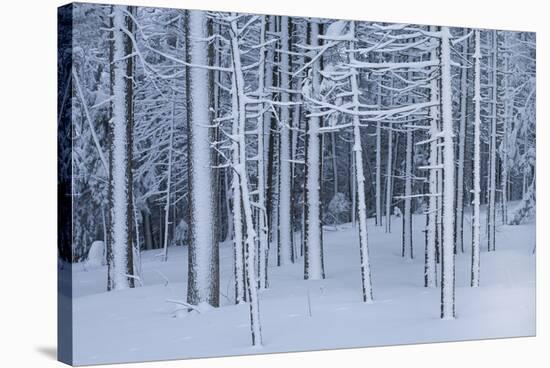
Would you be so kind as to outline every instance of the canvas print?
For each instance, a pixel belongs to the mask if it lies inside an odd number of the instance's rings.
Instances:
[[[536,37],[530,32],[347,20],[99,4],[71,4],[58,8],[58,186],[59,360],[73,365],[130,362],[526,336],[535,335],[535,195]]]

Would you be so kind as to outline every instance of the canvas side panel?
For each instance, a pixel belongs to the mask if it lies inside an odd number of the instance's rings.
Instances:
[[[72,365],[73,361],[73,348],[72,267],[73,258],[72,253],[73,220],[72,215],[72,117],[72,80],[71,76],[72,64],[73,16],[73,3],[58,8],[58,130],[58,172],[57,195],[58,217],[57,227],[58,241],[58,342],[57,352],[59,361]]]

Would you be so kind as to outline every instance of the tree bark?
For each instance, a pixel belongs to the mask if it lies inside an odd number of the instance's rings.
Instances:
[[[189,64],[199,66],[195,67],[189,66],[187,70],[186,96],[191,96],[187,113],[188,143],[188,158],[189,162],[188,175],[190,222],[190,231],[188,253],[188,287],[187,302],[193,305],[207,303],[215,307],[219,306],[219,271],[218,244],[215,215],[216,202],[215,193],[215,184],[212,165],[214,159],[210,144],[215,129],[210,128],[212,123],[209,106],[211,101],[210,94],[210,73],[200,65],[209,65],[209,48],[204,40],[208,37],[208,26],[206,14],[201,11],[186,11],[188,29],[186,43],[186,57]]]
[[[281,124],[284,124],[280,128],[280,151],[279,184],[278,233],[278,266],[294,263],[292,228],[291,181],[291,134],[290,129],[292,122],[290,118],[290,110],[288,105],[284,105],[290,102],[289,94],[290,86],[289,69],[290,65],[289,54],[289,17],[281,15],[280,20],[281,27],[280,31],[281,49],[280,57],[281,79],[281,101],[283,104],[281,107]]]
[[[453,135],[452,102],[452,88],[450,38],[451,35],[448,27],[441,27],[441,95],[442,117],[443,153],[443,173],[444,177],[443,188],[443,219],[442,264],[441,299],[441,319],[455,319],[455,280],[454,227],[455,216],[454,209],[454,188],[455,182],[454,178],[455,170]]]
[[[321,141],[319,136],[320,118],[316,116],[307,117],[306,126],[305,159],[304,210],[304,279],[311,279],[316,280],[325,278],[323,254],[323,238],[321,222],[321,194],[320,190],[321,180]],[[319,71],[320,67],[320,61],[318,60],[312,64],[311,73],[311,88],[313,97],[317,99],[320,92],[321,83]],[[316,47],[320,45],[319,37],[319,24],[313,21],[309,24],[309,46]],[[317,112],[317,108],[312,107],[310,113]]]
[[[112,120],[110,127],[110,167],[109,172],[110,248],[107,259],[109,272],[108,283],[108,290],[120,290],[134,287],[133,268],[133,247],[132,230],[133,226],[132,191],[132,145],[133,123],[133,57],[133,45],[131,40],[125,32],[133,33],[133,22],[127,14],[135,13],[135,8],[126,6],[113,6],[112,20],[111,65],[111,92],[112,100],[111,104]]]
[[[475,65],[474,68],[474,95],[473,99],[475,107],[474,110],[474,151],[473,174],[473,205],[472,228],[472,245],[471,268],[471,287],[478,287],[480,282],[480,196],[481,172],[480,168],[481,164],[481,151],[480,147],[481,143],[481,81],[480,66],[481,60],[480,31],[475,29],[475,51],[473,56]]]

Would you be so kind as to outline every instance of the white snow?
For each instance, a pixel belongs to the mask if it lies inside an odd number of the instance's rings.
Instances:
[[[86,259],[85,264],[87,268],[100,267],[105,265],[105,249],[104,242],[100,240],[97,240],[92,243]]]
[[[382,227],[374,227],[374,219],[368,219],[369,249],[373,286],[377,292],[374,304],[362,303],[361,281],[358,269],[358,230],[344,224],[339,231],[325,231],[324,244],[326,280],[303,280],[303,262],[276,267],[274,261],[270,265],[270,288],[259,293],[262,322],[263,347],[250,347],[250,316],[247,304],[233,305],[233,253],[231,241],[220,246],[222,307],[188,314],[183,318],[172,318],[178,306],[165,300],[181,300],[186,295],[187,279],[187,247],[171,247],[168,263],[157,258],[158,250],[143,252],[143,287],[105,293],[106,268],[87,270],[80,264],[74,265],[74,356],[76,365],[245,354],[444,341],[535,335],[535,258],[533,251],[535,240],[535,222],[522,225],[497,227],[497,251],[489,253],[482,249],[480,288],[470,288],[471,255],[469,246],[456,259],[456,320],[440,321],[440,288],[424,288],[424,258],[420,256],[411,261],[401,259],[401,221],[396,221],[394,233],[386,234]],[[415,254],[424,255],[424,216],[415,215],[413,235]],[[470,210],[465,208],[465,240],[470,240]],[[276,248],[272,243],[270,260],[275,261]],[[311,304],[311,317],[308,306],[308,293]]]
[[[347,196],[343,193],[336,193],[329,202],[326,213],[327,217],[327,222],[333,222],[337,224],[341,223],[340,216],[347,214],[350,210],[351,205],[349,200]]]
[[[189,228],[188,224],[182,218],[178,224],[176,228],[174,238],[172,242],[172,243],[176,245],[180,245],[184,244],[187,240],[187,239]]]
[[[352,41],[354,38],[354,34],[350,31],[346,34],[344,32],[347,26],[350,22],[342,20],[338,20],[333,22],[329,25],[324,33],[320,38],[328,40],[333,40],[344,41],[342,40]]]

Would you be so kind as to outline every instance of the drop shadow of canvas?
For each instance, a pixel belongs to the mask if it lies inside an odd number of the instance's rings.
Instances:
[[[38,346],[40,347],[35,347],[35,350],[44,356],[51,359],[56,360],[57,360],[57,348],[53,346]]]

